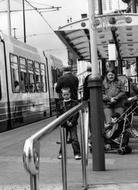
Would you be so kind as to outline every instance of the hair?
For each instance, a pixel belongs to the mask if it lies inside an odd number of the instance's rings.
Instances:
[[[114,74],[115,76],[114,82],[115,81],[119,80],[118,79],[116,71],[113,69],[111,70],[109,70],[107,71],[105,76],[106,76],[107,81],[108,81],[107,74],[110,72]]]
[[[64,90],[68,90],[70,93],[70,88],[68,87],[63,87],[61,90],[62,93],[63,91]]]

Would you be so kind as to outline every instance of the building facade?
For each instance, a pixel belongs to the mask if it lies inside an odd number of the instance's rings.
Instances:
[[[121,0],[102,0],[102,4],[103,14],[110,13],[117,11],[123,10],[127,8],[127,4],[125,3]],[[98,2],[99,1],[95,0],[96,12],[97,14],[98,12]]]

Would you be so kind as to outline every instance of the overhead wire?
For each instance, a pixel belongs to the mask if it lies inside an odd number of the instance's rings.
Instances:
[[[54,30],[53,29],[49,23],[47,21],[40,11],[39,11],[37,7],[33,6],[28,0],[25,0],[27,4],[28,3],[34,10],[36,10],[39,15],[41,16],[44,21],[49,27],[53,32],[55,34]],[[55,49],[50,49],[45,51],[54,51],[52,50],[56,51],[54,50],[58,51],[58,49],[57,50]],[[62,51],[64,50],[67,49],[66,47],[65,49],[63,48],[63,50],[61,49],[61,47],[59,51]]]
[[[46,12],[44,11],[40,11],[39,8],[38,8],[33,5],[31,5],[33,4],[29,2],[31,1],[25,0],[25,1],[29,6],[33,8],[33,10],[34,10],[41,16],[44,21],[49,27],[54,33],[54,31],[52,27],[45,18],[42,13],[42,12]],[[49,5],[47,5],[48,6],[52,6],[48,9],[52,8],[50,9],[57,9],[55,10],[51,10],[53,11],[60,10],[58,9],[62,7],[56,7]],[[15,11],[10,11],[13,12],[17,12],[21,10],[13,10]],[[8,11],[1,11],[0,10],[1,14],[3,12],[3,13]],[[0,0],[0,2],[4,1],[6,0]],[[47,6],[45,5],[47,4],[42,4],[44,5]],[[41,4],[39,3],[38,3],[36,4]],[[34,0],[33,2],[35,3]],[[44,8],[46,9],[48,8]]]
[[[28,33],[27,38],[30,38],[36,36],[49,35],[53,35],[53,33],[31,33],[33,34],[29,34]],[[25,36],[18,36],[18,38],[16,39],[20,39],[24,37]]]
[[[40,12],[46,12],[57,11],[53,9],[54,10],[51,10],[47,11],[48,8],[38,8],[37,9],[42,11]],[[18,9],[13,9],[15,10],[10,10],[11,13],[22,12],[22,10],[20,9],[16,10]],[[36,11],[32,8],[28,9],[24,10],[26,11]],[[7,10],[0,10],[0,13],[7,13]],[[50,9],[50,8],[49,7],[49,9]]]
[[[34,10],[38,11],[37,12],[42,18],[52,31],[54,32],[53,28],[52,27],[47,21],[41,12],[42,11],[39,11],[37,7],[33,6],[28,0],[25,0],[27,4],[28,3]]]
[[[44,6],[54,7],[48,4],[40,3],[39,3],[35,1],[30,0],[32,1],[29,2],[33,3]]]

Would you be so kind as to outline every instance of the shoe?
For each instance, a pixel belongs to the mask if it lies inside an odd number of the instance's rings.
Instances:
[[[88,147],[91,148],[92,146],[92,144],[88,142]]]
[[[73,156],[75,157],[75,160],[80,160],[82,158],[80,157],[82,156],[78,155]]]
[[[57,141],[56,144],[61,144],[61,142],[59,141]]]
[[[62,159],[62,155],[60,153],[58,156],[58,159]]]
[[[70,140],[69,138],[67,141],[67,144],[71,144],[72,142],[71,138]]]
[[[105,151],[110,151],[111,149],[111,145],[109,144],[105,144],[104,147]]]

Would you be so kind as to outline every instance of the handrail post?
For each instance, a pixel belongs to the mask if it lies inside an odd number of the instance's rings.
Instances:
[[[85,108],[85,110],[83,114],[84,118],[84,130],[85,144],[85,151],[86,165],[88,165],[88,140],[89,126],[89,112],[88,108],[89,107]]]
[[[62,164],[62,180],[63,190],[67,190],[67,164],[66,149],[66,129],[65,128],[60,126],[60,130],[61,142],[62,158],[61,160]]]
[[[86,151],[85,146],[86,148],[85,142],[86,144],[85,137],[85,133],[84,129],[85,131],[84,126],[84,110],[81,110],[80,113],[80,131],[81,143],[82,157],[82,175],[83,185],[85,190],[87,189],[87,179],[86,164]]]
[[[30,184],[31,190],[39,190],[39,175],[38,174],[34,175],[30,174]]]
[[[29,138],[25,141],[24,145],[23,154],[23,160],[24,166],[27,172],[29,173],[30,177],[30,189],[33,190],[39,190],[39,170],[40,150],[40,142],[44,137],[55,129],[59,126],[66,122],[68,118],[70,118],[73,114],[78,112],[83,109],[87,104],[87,102],[82,102],[62,115],[34,134]],[[88,140],[87,136],[89,135],[85,135],[85,130],[89,128],[88,127],[87,123],[88,119],[85,120],[85,122],[84,121],[85,113],[84,115],[81,111],[80,113],[81,117],[81,126],[80,130],[81,136],[81,148],[83,152],[82,157],[82,172],[84,188],[87,189],[86,167],[86,157],[84,157],[88,154],[86,153],[85,148],[88,144]],[[66,148],[66,130],[64,127],[60,127],[61,142],[62,156],[61,164],[62,170],[62,180],[63,190],[67,190],[67,167]],[[84,122],[87,125],[85,126],[84,127]]]
[[[23,158],[24,166],[26,170],[27,170],[30,176],[30,189],[33,190],[39,190],[39,168],[40,152],[40,145],[39,141],[36,140],[34,141],[30,139],[28,140],[26,140],[24,147]]]

